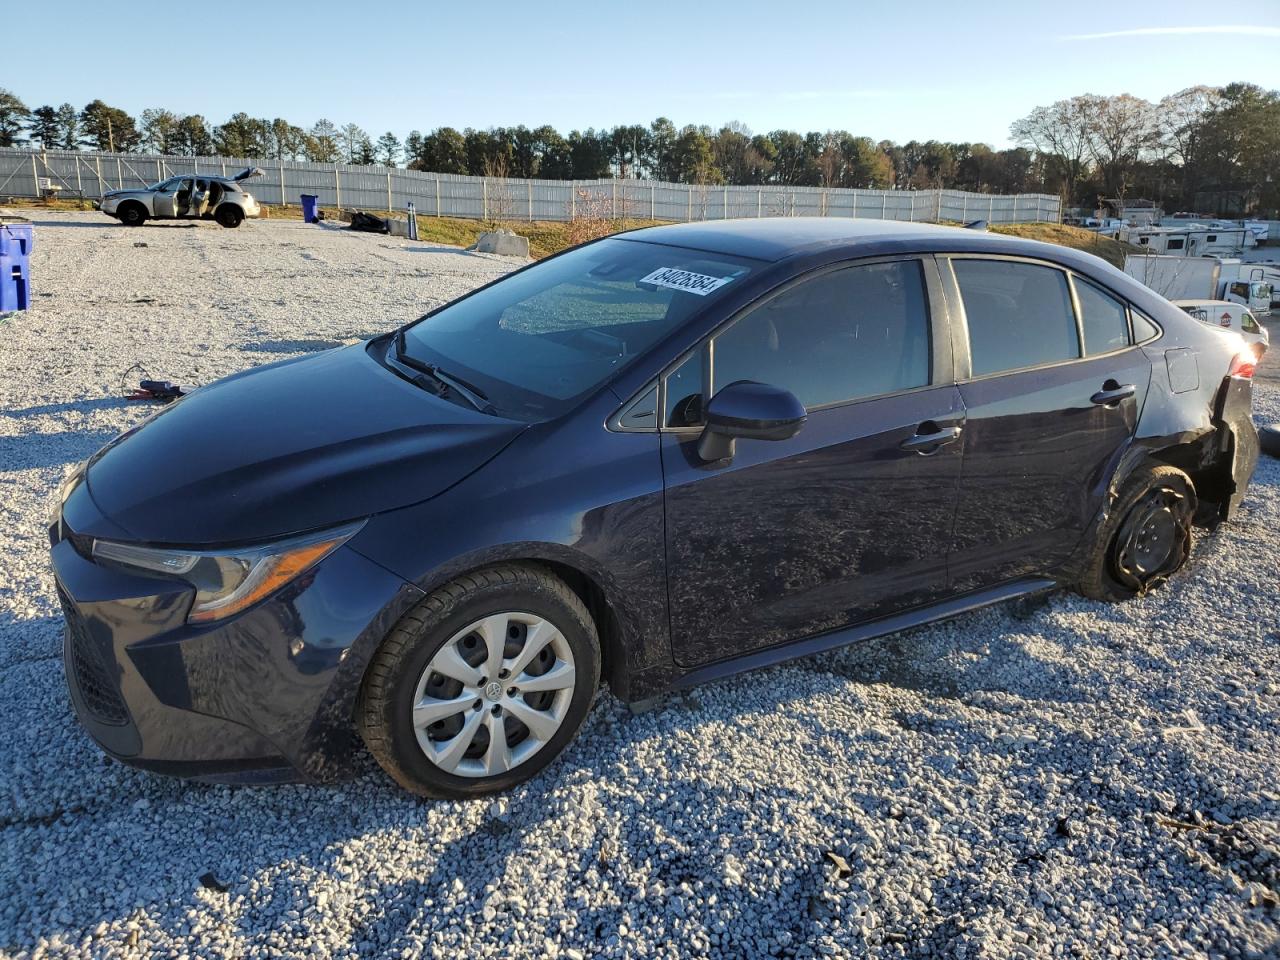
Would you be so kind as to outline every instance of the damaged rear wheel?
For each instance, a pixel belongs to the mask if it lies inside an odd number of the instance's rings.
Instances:
[[[1167,465],[1139,468],[1125,482],[1108,515],[1098,529],[1077,589],[1086,596],[1109,601],[1123,600],[1143,593],[1167,579],[1184,565],[1189,555],[1192,541],[1192,523],[1197,507],[1197,499],[1193,483],[1183,471]]]

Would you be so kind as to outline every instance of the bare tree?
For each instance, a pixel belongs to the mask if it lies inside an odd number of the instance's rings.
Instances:
[[[1010,127],[1011,136],[1020,143],[1029,145],[1046,157],[1056,157],[1062,168],[1064,193],[1069,198],[1074,196],[1077,183],[1085,171],[1085,161],[1090,151],[1091,122],[1089,112],[1089,97],[1076,97],[1035,108],[1029,115],[1014,122]]]
[[[1089,95],[1085,97],[1089,118],[1089,151],[1098,167],[1107,189],[1123,201],[1135,165],[1144,154],[1154,149],[1159,142],[1159,132],[1155,106],[1148,101],[1126,94],[1107,97]]]

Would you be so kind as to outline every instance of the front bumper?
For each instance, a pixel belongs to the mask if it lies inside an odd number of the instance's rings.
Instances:
[[[339,549],[302,577],[239,616],[215,626],[194,627],[185,623],[192,590],[179,581],[132,575],[88,560],[85,542],[60,524],[50,528],[57,590],[65,615],[64,665],[71,698],[80,722],[104,751],[124,762],[157,772],[220,782],[330,781],[350,774],[358,745],[352,720],[356,693],[367,661],[399,615],[420,597],[422,593],[346,546]]]

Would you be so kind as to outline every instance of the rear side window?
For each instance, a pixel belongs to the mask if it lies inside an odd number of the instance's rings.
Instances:
[[[740,379],[752,380],[787,388],[808,408],[917,388],[930,383],[929,325],[922,268],[916,260],[850,266],[801,282],[747,313],[714,339],[712,359],[714,391]]]
[[[1062,270],[1028,263],[974,259],[954,259],[952,264],[963,301],[967,320],[973,376],[978,376],[1080,358],[1080,348],[1066,276]]]
[[[1075,276],[1074,281],[1081,317],[1084,336],[1084,356],[1094,356],[1129,346],[1129,336],[1127,310],[1124,304],[1085,280]]]

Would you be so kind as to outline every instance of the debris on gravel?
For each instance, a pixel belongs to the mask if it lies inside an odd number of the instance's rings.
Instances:
[[[510,269],[509,260],[284,220],[252,222],[235,231],[147,226],[144,239],[98,214],[54,214],[38,222],[31,275],[42,298],[0,328],[0,675],[0,956],[285,956],[811,957],[1276,956],[1280,953],[1280,539],[1280,462],[1263,457],[1239,520],[1199,537],[1189,569],[1146,597],[1112,606],[1061,593],[721,681],[633,713],[605,692],[562,761],[504,797],[426,803],[401,791],[369,761],[355,781],[333,786],[221,787],[155,777],[104,758],[74,721],[63,683],[61,632],[43,525],[61,472],[153,409],[120,398],[142,376],[196,385],[252,365],[334,346],[381,332]],[[1261,380],[1255,400],[1262,421],[1280,420],[1280,388]]]

